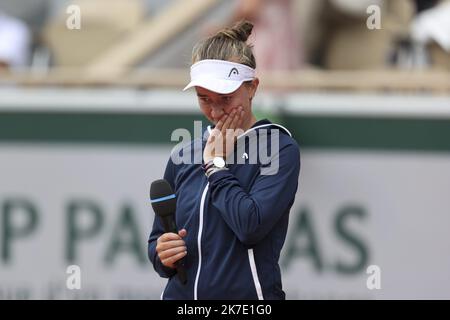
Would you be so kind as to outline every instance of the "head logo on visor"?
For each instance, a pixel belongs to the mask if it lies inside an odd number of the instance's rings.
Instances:
[[[183,91],[193,87],[198,86],[217,93],[226,94],[234,92],[241,86],[243,82],[253,80],[255,77],[255,69],[245,65],[228,61],[211,59],[205,59],[207,60],[202,60],[192,65],[190,71],[191,81],[183,90]]]
[[[236,75],[240,75],[239,74],[238,70],[234,67],[233,67],[230,72],[228,76],[229,79],[232,74]]]

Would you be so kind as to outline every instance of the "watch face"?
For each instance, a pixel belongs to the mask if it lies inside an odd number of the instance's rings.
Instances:
[[[225,167],[225,162],[223,158],[219,157],[215,157],[213,160],[214,165],[217,167],[221,168]]]

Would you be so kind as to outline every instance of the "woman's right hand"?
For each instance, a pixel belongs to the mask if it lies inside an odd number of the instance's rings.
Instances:
[[[172,233],[165,233],[160,236],[157,240],[156,250],[159,258],[163,265],[170,268],[175,268],[175,263],[182,258],[187,254],[187,250],[185,242],[182,238],[184,238],[187,233],[185,229],[181,229],[178,234]]]

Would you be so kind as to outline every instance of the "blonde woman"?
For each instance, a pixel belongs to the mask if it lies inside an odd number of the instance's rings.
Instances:
[[[175,164],[172,157],[168,161],[164,177],[170,184],[176,193],[176,222],[179,233],[164,233],[161,223],[156,218],[149,238],[148,255],[159,275],[169,279],[162,295],[162,299],[285,299],[278,260],[286,235],[290,210],[297,190],[300,166],[299,147],[287,129],[266,119],[258,121],[252,113],[252,100],[257,92],[259,81],[255,76],[256,62],[250,45],[246,42],[254,25],[243,20],[231,28],[224,29],[194,46],[190,82],[185,89],[194,88],[197,94],[201,111],[212,124],[207,130],[201,143],[194,141],[175,153],[201,153],[202,163],[189,163]],[[176,276],[176,264],[182,259],[187,275],[187,283],[181,283]]]

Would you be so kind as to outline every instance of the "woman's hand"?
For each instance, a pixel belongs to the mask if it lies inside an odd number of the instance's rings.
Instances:
[[[187,255],[187,249],[184,240],[181,239],[186,236],[187,233],[185,229],[181,229],[178,234],[172,233],[165,233],[160,236],[157,240],[156,251],[160,260],[164,266],[175,269],[175,263],[182,258]]]
[[[225,159],[233,150],[235,142],[238,136],[245,132],[241,129],[244,116],[243,106],[234,109],[228,114],[223,115],[212,131],[208,139],[204,150],[203,157],[204,162],[206,163],[214,159],[214,157],[221,157]]]

